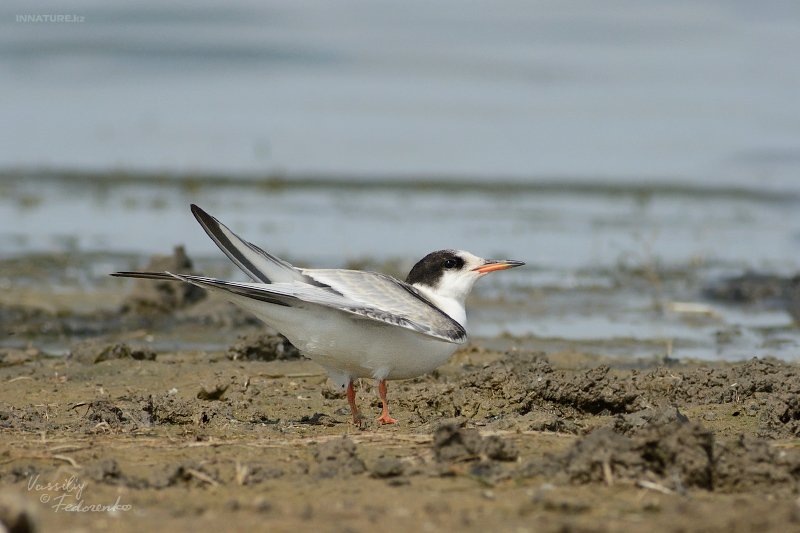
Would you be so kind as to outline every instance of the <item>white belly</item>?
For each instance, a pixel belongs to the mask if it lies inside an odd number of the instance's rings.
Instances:
[[[444,363],[460,345],[421,334],[409,329],[355,316],[346,312],[315,306],[303,308],[268,305],[248,299],[229,295],[230,300],[251,312],[283,335],[306,356],[326,368],[334,381],[342,385],[355,378],[396,379],[408,379],[430,372]]]

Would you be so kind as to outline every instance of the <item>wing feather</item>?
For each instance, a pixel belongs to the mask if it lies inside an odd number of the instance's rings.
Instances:
[[[192,203],[191,210],[195,217],[209,236],[226,255],[233,262],[253,280],[265,283],[279,282],[304,281],[302,274],[289,263],[242,239],[226,226],[197,206]]]
[[[172,274],[174,277],[205,288],[221,290],[256,300],[287,306],[297,306],[302,302],[337,309],[360,318],[368,319],[406,328],[433,337],[459,344],[466,342],[466,332],[461,325],[444,313],[410,293],[408,297],[396,297],[407,290],[401,287],[387,293],[396,296],[384,309],[384,305],[389,299],[380,300],[381,309],[367,303],[349,298],[325,287],[303,284],[274,283],[270,284],[233,282],[204,277]],[[384,281],[377,283],[378,287],[386,291],[386,287],[381,286]],[[385,276],[389,280],[399,283],[391,277]]]

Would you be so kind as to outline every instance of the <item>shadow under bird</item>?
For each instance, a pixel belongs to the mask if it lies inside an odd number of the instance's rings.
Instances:
[[[254,281],[238,282],[166,272],[117,272],[112,276],[165,280],[184,281],[217,293],[248,311],[285,336],[300,352],[325,368],[337,386],[347,387],[347,396],[355,424],[363,420],[355,404],[354,379],[373,378],[378,381],[383,413],[378,420],[384,424],[397,422],[389,415],[386,397],[386,380],[410,379],[429,372],[441,365],[467,340],[465,301],[476,281],[486,274],[523,265],[520,261],[483,259],[462,250],[443,250],[428,254],[412,268],[405,282],[381,273],[338,269],[299,269],[240,238],[227,227],[198,207],[192,204],[191,211],[209,236],[228,257]]]

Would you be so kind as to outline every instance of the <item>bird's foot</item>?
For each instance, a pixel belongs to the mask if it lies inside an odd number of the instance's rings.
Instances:
[[[393,419],[388,413],[384,413],[378,420],[380,423],[385,424],[396,424],[397,420]]]

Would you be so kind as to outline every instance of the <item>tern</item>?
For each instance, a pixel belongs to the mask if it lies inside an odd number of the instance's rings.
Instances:
[[[462,250],[443,250],[430,253],[414,265],[404,282],[378,272],[337,269],[314,269],[298,268],[242,239],[215,218],[193,204],[192,213],[212,240],[253,282],[239,282],[168,272],[116,272],[113,276],[187,282],[216,293],[253,314],[285,337],[303,354],[323,367],[338,386],[347,387],[346,394],[355,424],[364,421],[355,403],[354,379],[375,378],[384,410],[378,421],[384,424],[397,423],[388,412],[386,380],[410,379],[429,372],[442,365],[467,339],[465,301],[476,281],[488,273],[524,265],[522,261],[502,260],[486,260]]]

